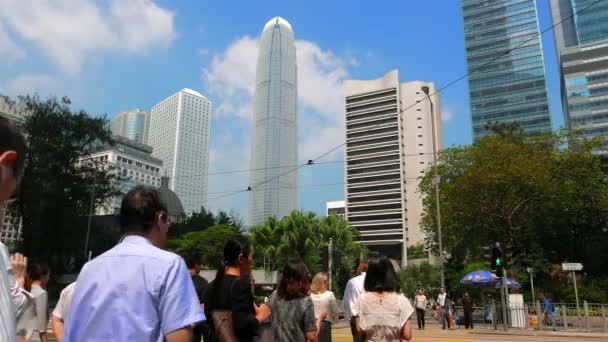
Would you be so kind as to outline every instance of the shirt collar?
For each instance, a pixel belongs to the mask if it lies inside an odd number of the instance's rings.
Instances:
[[[152,245],[152,244],[149,240],[142,236],[136,235],[128,235],[130,236],[126,236],[123,240],[123,243],[128,243],[140,245],[149,244],[147,245]]]

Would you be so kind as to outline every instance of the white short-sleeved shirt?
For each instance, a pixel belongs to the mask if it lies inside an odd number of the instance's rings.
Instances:
[[[130,341],[163,342],[167,334],[177,330],[205,320],[189,273],[182,258],[173,253],[162,250],[154,246],[142,236],[128,236],[120,244],[86,264],[78,277],[69,310],[69,319],[66,324],[65,341]]]
[[[73,290],[76,284],[75,281],[64,288],[61,292],[60,297],[52,313],[52,316],[61,320],[65,323],[67,320],[69,308],[72,298]]]
[[[392,341],[401,341],[401,330],[414,311],[414,310],[409,300],[401,294],[394,293],[390,293],[380,296],[372,292],[368,292],[361,295],[359,299],[359,309],[358,313],[361,329],[366,332],[366,341],[372,342],[377,341],[389,342]]]
[[[38,285],[33,285],[30,292],[33,297],[33,299],[27,307],[25,311],[17,323],[17,336],[23,337],[29,341],[40,341],[40,333],[46,333],[48,325],[48,293]]]
[[[365,293],[364,284],[366,274],[364,271],[362,274],[351,279],[347,283],[343,299],[343,304],[345,312],[345,316],[346,320],[350,320],[350,318],[357,315],[358,301],[361,294]]]
[[[8,256],[8,252],[4,244],[0,243],[0,341],[16,341],[15,328],[16,324],[15,319],[15,308],[12,301],[11,294],[11,283],[9,275],[9,272],[13,273],[10,264]]]

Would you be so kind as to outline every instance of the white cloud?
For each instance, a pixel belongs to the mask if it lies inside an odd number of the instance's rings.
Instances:
[[[1,86],[0,87],[0,92],[4,93],[13,97],[20,95],[31,94],[37,93],[41,96],[53,95],[60,96],[63,94],[50,94],[47,92],[51,89],[55,89],[59,88],[56,79],[48,75],[40,74],[30,74],[28,75],[22,75],[10,80]]]
[[[241,118],[249,118],[253,110],[253,97],[255,85],[255,72],[258,49],[258,39],[246,36],[229,45],[223,53],[213,56],[210,67],[203,69],[203,79],[209,92],[219,100],[219,104],[215,104],[217,114],[235,115]]]
[[[25,57],[25,53],[13,40],[9,35],[5,28],[0,21],[0,55],[5,56],[11,59],[21,59]]]
[[[441,111],[441,113],[442,121],[447,123],[448,122],[452,120],[454,116],[454,112],[453,111],[450,107],[444,105]]]
[[[103,8],[93,0],[67,0],[47,1],[25,0],[1,0],[0,5],[0,23],[9,27],[24,40],[32,43],[65,71],[73,75],[77,74],[88,57],[98,51],[109,51],[128,54],[143,53],[153,47],[167,47],[175,37],[173,21],[174,13],[158,6],[150,0],[133,0],[127,1],[111,0],[108,8]]]

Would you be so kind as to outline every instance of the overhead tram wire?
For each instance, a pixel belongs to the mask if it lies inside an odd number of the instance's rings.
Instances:
[[[469,71],[464,75],[439,88],[431,94],[421,100],[417,100],[414,104],[408,106],[397,113],[400,114],[424,101],[428,101],[431,97],[443,91],[469,76],[478,70],[493,63],[507,55],[514,50],[539,37],[548,31],[553,29],[559,25],[597,4],[602,1],[608,1],[608,0],[597,0],[585,7],[567,17],[562,20],[539,32],[530,38],[515,46],[509,49],[505,50],[503,54],[498,56],[479,66]],[[273,180],[281,177],[292,172],[294,172],[305,166],[314,165],[316,161],[326,156],[347,144],[345,142],[338,145],[324,153],[318,157],[310,160],[309,161],[279,175],[266,180],[264,182],[251,186],[246,189],[232,195],[242,192],[251,191],[257,187],[265,184]],[[371,130],[385,123],[379,123],[367,129]]]
[[[280,169],[285,168],[296,167],[301,164],[295,164],[290,165],[286,165],[273,167],[260,168],[250,169],[232,170],[224,171],[217,171],[206,173],[202,173],[190,174],[174,177],[172,177],[176,179],[180,178],[199,177],[205,176],[220,175],[240,173],[273,169]],[[342,164],[346,162],[345,160],[334,160],[336,161],[315,162],[309,166],[321,165],[336,164]],[[404,154],[403,157],[417,157],[425,155],[433,155],[432,151],[427,153],[422,153]]]

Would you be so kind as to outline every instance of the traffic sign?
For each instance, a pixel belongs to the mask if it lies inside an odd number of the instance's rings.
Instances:
[[[583,269],[583,265],[580,263],[562,263],[562,270],[565,271],[580,271]]]

